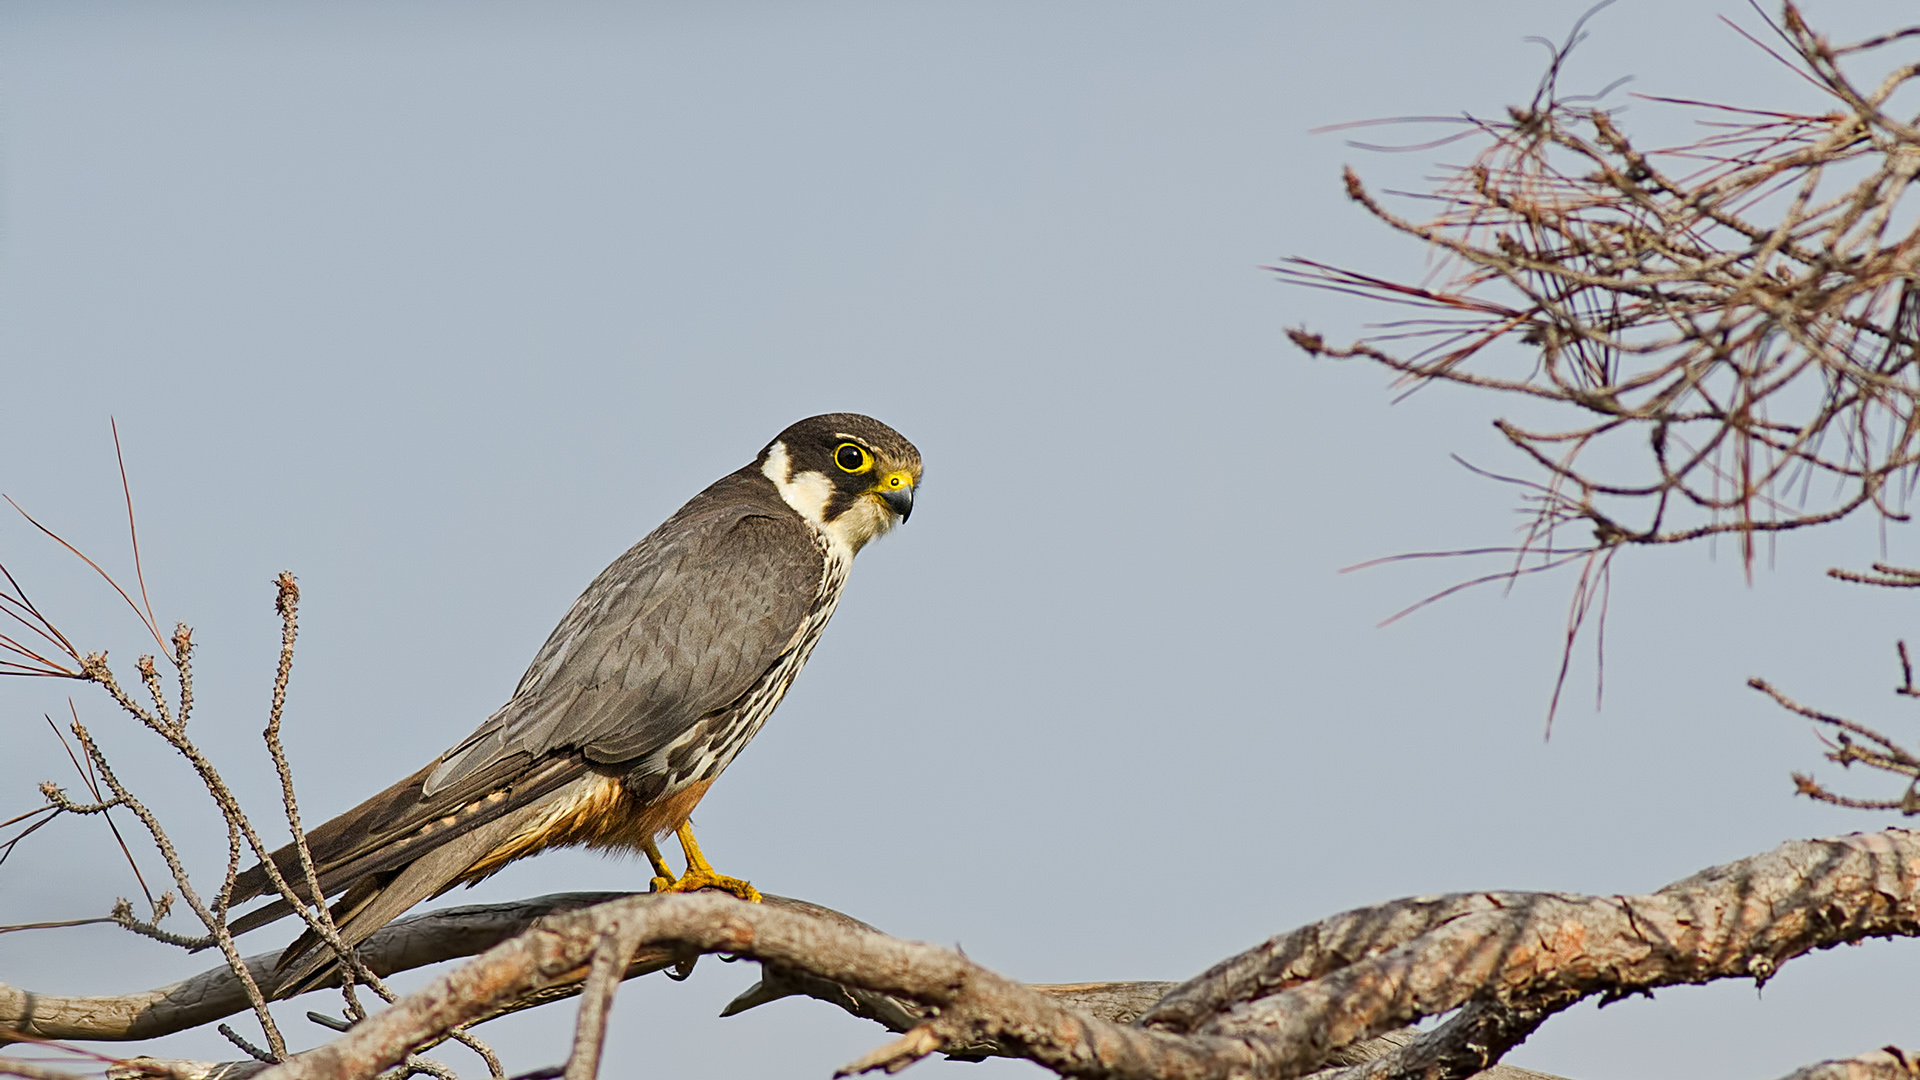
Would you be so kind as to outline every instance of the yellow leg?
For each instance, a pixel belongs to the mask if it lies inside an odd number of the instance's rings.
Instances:
[[[675,878],[660,856],[657,848],[650,842],[643,847],[655,871],[652,886],[653,892],[688,892],[706,889],[724,891],[740,899],[757,903],[761,901],[761,894],[747,881],[716,873],[703,855],[688,823],[676,832],[688,865],[685,873]]]
[[[642,849],[648,859],[654,874],[650,883],[650,891],[659,892],[670,889],[676,880],[675,875],[663,857],[654,841],[650,838],[644,842]]]

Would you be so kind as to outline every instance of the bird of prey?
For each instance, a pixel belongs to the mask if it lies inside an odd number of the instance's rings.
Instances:
[[[909,516],[923,469],[917,448],[891,428],[863,414],[839,413],[803,419],[780,433],[750,464],[715,482],[610,565],[589,585],[539,650],[508,702],[465,739],[416,772],[306,835],[322,894],[340,897],[331,910],[342,939],[355,945],[415,904],[548,848],[576,846],[644,852],[652,865],[656,892],[718,887],[746,899],[759,899],[750,883],[715,873],[695,842],[688,816],[723,770],[764,724],[809,656],[838,602],[854,556],[863,546]],[[310,930],[282,955],[275,993],[284,996],[323,984],[335,961]],[[263,863],[236,878],[233,904],[277,892]],[[271,860],[296,893],[313,902],[297,852],[289,844]],[[293,910],[282,898],[235,919],[236,933],[268,924]],[[675,876],[655,845],[666,834],[677,834],[687,867]]]

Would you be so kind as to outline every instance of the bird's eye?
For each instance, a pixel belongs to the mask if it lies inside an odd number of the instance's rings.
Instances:
[[[872,461],[866,450],[854,443],[849,442],[840,444],[835,450],[834,459],[837,466],[847,473],[860,473],[871,469]]]

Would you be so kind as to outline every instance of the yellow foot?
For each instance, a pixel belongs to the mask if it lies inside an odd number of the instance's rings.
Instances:
[[[692,835],[690,825],[683,825],[676,834],[687,860],[687,871],[676,877],[651,840],[642,847],[655,873],[650,882],[650,891],[657,893],[691,892],[708,889],[722,891],[748,902],[757,903],[762,901],[761,893],[745,880],[718,874],[705,859]]]
[[[652,891],[663,893],[692,892],[707,889],[720,890],[747,902],[759,903],[762,899],[760,892],[747,881],[729,876],[718,874],[709,869],[690,869],[669,883],[659,876],[653,879]]]

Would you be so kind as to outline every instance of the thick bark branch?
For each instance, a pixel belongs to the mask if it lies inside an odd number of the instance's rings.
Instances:
[[[92,996],[45,995],[0,984],[0,1043],[41,1040],[128,1041],[156,1038],[218,1021],[250,1007],[242,985],[227,966],[222,965],[168,987],[122,995]],[[449,908],[400,919],[372,935],[358,950],[370,969],[381,976],[477,954],[529,929],[548,917],[640,893],[580,892],[547,895],[509,903]],[[847,987],[802,971],[788,972],[765,964],[761,981],[730,1003],[724,1016],[796,994],[820,999],[900,1033],[924,1021],[931,1010],[909,999]],[[1070,1006],[1115,1023],[1129,1024],[1176,984],[1171,982],[1117,982],[1034,987]],[[873,931],[871,925],[832,909],[770,894],[763,902],[853,929]],[[550,986],[490,1010],[485,1019],[579,994],[580,982]],[[654,947],[636,952],[624,974],[628,979],[681,964],[682,952]],[[258,1062],[169,1062],[184,1077],[220,1069],[219,1080],[257,1073],[265,1067]],[[1003,1046],[989,1041],[948,1052],[967,1061],[1010,1054]],[[257,979],[267,979],[280,953],[273,951],[246,958]],[[127,1076],[144,1075],[130,1065]]]
[[[0,1045],[28,1039],[125,1041],[154,1038],[210,1023],[250,1008],[241,982],[227,965],[221,965],[181,982],[149,991],[107,996],[71,996],[39,994],[0,983]],[[551,894],[513,903],[450,908],[398,920],[377,932],[359,949],[363,959],[381,976],[476,954],[523,932],[540,919],[630,895],[612,892]],[[277,950],[245,959],[257,981],[268,977],[279,955]]]
[[[894,1033],[904,1033],[933,1017],[937,1010],[903,997],[847,986],[801,970],[790,970],[763,961],[761,979],[727,1005],[720,1014],[725,1018],[764,1004],[792,996],[808,996],[836,1006],[857,1017],[878,1023]],[[1112,982],[1072,984],[1033,984],[1030,989],[1053,998],[1068,1007],[1114,1024],[1131,1024],[1176,984],[1169,982]],[[969,1044],[956,1044],[943,1048],[943,1054],[961,1060],[979,1060],[993,1056],[1019,1057],[1018,1053],[992,1039]]]
[[[1036,988],[1006,979],[945,948],[893,939],[839,913],[779,897],[755,906],[720,896],[631,896],[581,910],[559,910],[581,896],[425,916],[390,928],[397,939],[448,921],[479,920],[498,941],[517,924],[531,927],[331,1042],[269,1071],[273,1079],[370,1077],[452,1029],[525,1004],[577,992],[595,953],[614,931],[635,950],[627,975],[722,952],[761,961],[764,979],[728,1007],[729,1014],[795,993],[822,998],[904,1035],[844,1070],[898,1069],[932,1053],[1020,1056],[1067,1076],[1167,1080],[1250,1077],[1284,1080],[1332,1068],[1327,1080],[1440,1080],[1470,1076],[1492,1064],[1551,1015],[1586,996],[1614,997],[1662,986],[1724,978],[1766,979],[1793,956],[1847,942],[1920,933],[1920,832],[1891,831],[1785,844],[1772,852],[1709,870],[1644,897],[1487,893],[1409,899],[1352,912],[1282,935],[1153,1000],[1163,985],[1105,984]],[[1892,1066],[1871,1056],[1802,1070],[1806,1080]],[[1458,1010],[1441,1028],[1362,1047],[1414,1020]],[[151,1000],[138,1011],[147,1020],[117,1025],[123,1032],[157,1023]],[[25,1022],[45,1031],[50,1019],[38,1005]],[[176,999],[178,987],[140,998]]]
[[[25,1080],[88,1080],[83,1075],[69,1071],[43,1066],[29,1062],[8,1060],[0,1056],[0,1074],[25,1078]]]
[[[1136,1076],[1174,1061],[1181,1076],[1225,1075],[1222,1066],[1251,1063],[1240,1040],[1172,1036],[1110,1024],[1070,1009],[1047,995],[994,974],[949,950],[908,942],[771,905],[753,905],[713,895],[636,897],[557,917],[434,982],[336,1040],[264,1074],[274,1080],[368,1077],[399,1062],[409,1050],[451,1027],[480,1017],[496,1002],[517,999],[563,979],[579,978],[605,930],[616,923],[637,929],[640,947],[676,947],[696,953],[727,952],[804,970],[839,983],[941,1006],[944,1014],[933,1023],[944,1025],[949,1014],[963,1017],[974,1038],[998,1037],[1026,1056],[1058,1069],[1075,1069],[1075,1058],[1104,1070],[1112,1062]],[[976,1023],[980,1003],[991,1006],[997,1014],[990,1023]],[[917,1058],[948,1041],[940,1035]]]
[[[1499,1064],[1486,1067],[1484,1030],[1489,1019],[1471,1009],[1425,1036],[1413,1026],[1339,1049],[1327,1059],[1335,1067],[1313,1074],[1308,1080],[1433,1080],[1438,1077],[1473,1076],[1481,1080],[1563,1080],[1550,1074]],[[795,995],[813,997],[901,1034],[932,1017],[934,1010],[907,999],[852,988],[804,972],[784,971],[763,963],[763,978],[728,1005],[721,1016],[730,1016],[767,1002]],[[1116,982],[1104,983],[1032,985],[1032,989],[1097,1018],[1117,1024],[1132,1024],[1177,984],[1167,982]],[[993,1056],[1021,1056],[999,1041],[983,1040],[978,1043],[943,1047],[944,1055],[961,1060],[980,1060]]]
[[[1521,1014],[1496,1006],[1476,1002],[1435,1030],[1423,1034],[1415,1026],[1343,1047],[1328,1057],[1338,1067],[1313,1073],[1307,1080],[1435,1080],[1439,1078],[1474,1077],[1480,1080],[1559,1080],[1549,1075],[1502,1064],[1489,1064],[1524,1037],[1510,1037],[1517,1029],[1529,1034],[1547,1017]]]
[[[1847,1059],[1828,1061],[1805,1067],[1787,1076],[1782,1080],[1912,1080],[1920,1075],[1920,1054],[1889,1046],[1880,1050]]]
[[[276,1071],[285,1076],[369,1076],[449,1025],[478,1017],[493,1001],[514,999],[584,967],[606,926],[633,919],[643,946],[733,953],[762,960],[789,979],[794,972],[939,1009],[898,1040],[850,1065],[849,1070],[896,1069],[934,1052],[993,1043],[1065,1075],[1131,1078],[1259,1076],[1285,1080],[1326,1066],[1338,1048],[1474,1002],[1484,1003],[1398,1052],[1402,1066],[1368,1075],[1464,1076],[1497,1058],[1548,1015],[1589,994],[1614,996],[1660,986],[1732,977],[1765,979],[1795,955],[1844,942],[1920,932],[1920,834],[1893,831],[1789,844],[1767,854],[1711,870],[1642,898],[1495,893],[1404,901],[1339,916],[1272,941],[1181,987],[1136,1026],[1117,1025],[978,967],[958,954],[781,909],[738,904],[718,897],[639,898],[565,916],[484,956],[327,1046]]]
[[[1772,852],[1702,872],[1645,897],[1587,897],[1552,894],[1488,893],[1409,900],[1350,912],[1279,937],[1222,964],[1173,992],[1141,1021],[1147,1027],[1173,1032],[1255,1038],[1304,1051],[1290,1058],[1310,1062],[1315,1053],[1484,998],[1513,1010],[1553,1012],[1591,994],[1615,997],[1667,985],[1745,976],[1764,982],[1785,962],[1808,951],[1877,936],[1913,936],[1920,928],[1920,833],[1891,831],[1785,844]],[[1298,1065],[1287,1064],[1276,1075],[1297,1075]]]

